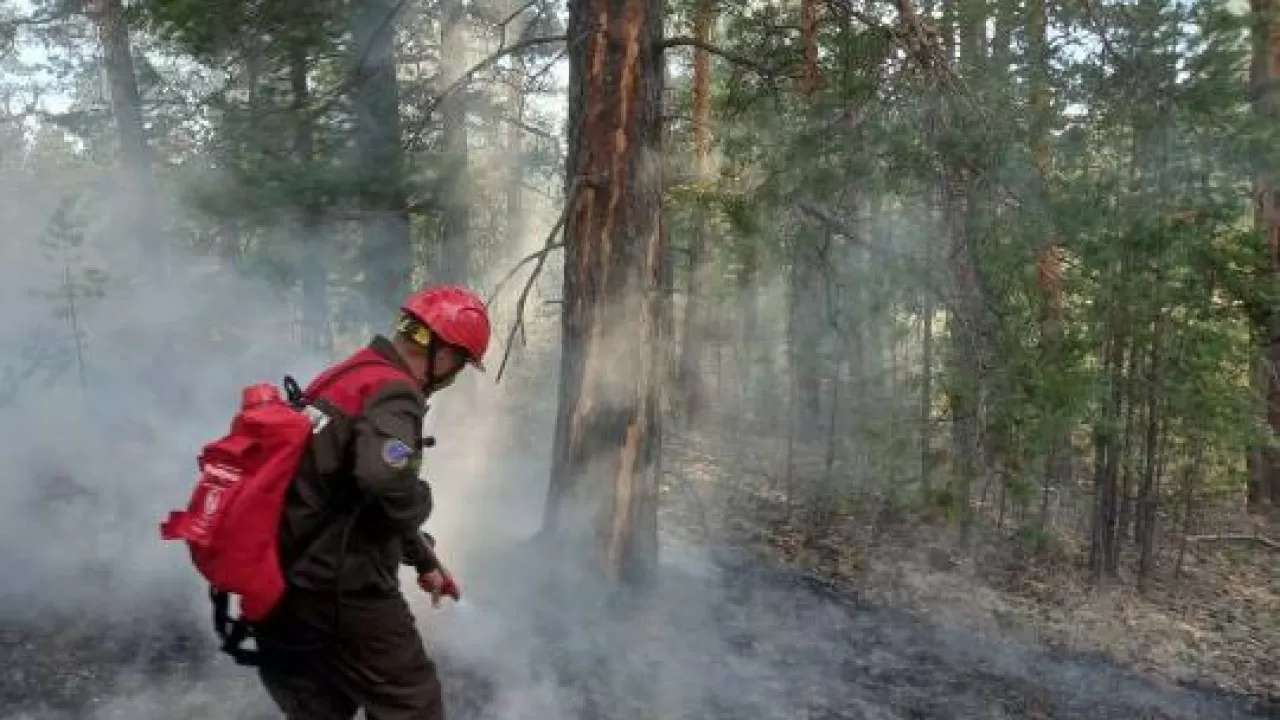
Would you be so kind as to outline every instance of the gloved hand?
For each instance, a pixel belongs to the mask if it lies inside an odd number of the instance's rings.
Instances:
[[[436,557],[435,562],[437,567],[430,571],[420,574],[418,581],[420,587],[431,595],[433,607],[439,607],[441,596],[449,596],[457,603],[461,598],[460,589],[456,581]],[[434,554],[435,542],[434,537],[424,531],[420,534],[426,545]]]
[[[460,589],[455,579],[442,567],[419,575],[418,580],[419,587],[432,597],[432,605],[435,609],[440,606],[441,597],[446,596],[450,597],[456,602],[460,601]]]

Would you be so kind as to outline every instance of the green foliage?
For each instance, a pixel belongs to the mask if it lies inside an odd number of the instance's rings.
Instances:
[[[807,351],[823,377],[835,377],[837,362],[853,363],[856,407],[880,392],[898,405],[879,420],[897,436],[890,442],[853,414],[841,425],[851,452],[912,453],[897,442],[921,405],[922,371],[931,374],[929,406],[951,424],[944,400],[980,409],[983,469],[1000,477],[1008,501],[1019,507],[1036,507],[1048,457],[1063,437],[1072,438],[1078,477],[1088,470],[1090,431],[1117,433],[1129,469],[1142,467],[1144,423],[1159,422],[1161,465],[1166,475],[1182,471],[1189,447],[1202,446],[1213,489],[1238,488],[1244,452],[1261,441],[1250,374],[1258,352],[1255,331],[1280,300],[1274,283],[1259,280],[1269,260],[1262,236],[1253,229],[1250,181],[1260,168],[1280,166],[1280,128],[1258,120],[1250,98],[1248,18],[1222,2],[1186,3],[1145,0],[1130,8],[1108,2],[1089,9],[1054,5],[1045,67],[1027,55],[1023,6],[1003,1],[982,8],[996,32],[974,58],[957,27],[956,60],[948,69],[924,68],[887,29],[827,17],[819,33],[821,87],[803,97],[791,78],[799,76],[798,8],[722,7],[722,46],[784,73],[785,81],[727,64],[715,75],[713,133],[722,171],[711,193],[673,193],[675,207],[711,206],[724,222],[723,247],[756,246],[774,269],[793,271],[822,246],[814,301],[835,321]],[[976,385],[945,362],[954,348],[948,333],[934,335],[931,368],[911,367],[910,395],[869,380],[891,340],[917,354],[924,307],[953,322],[971,322],[978,338],[982,376]],[[1051,233],[1061,247],[1061,315],[1049,336],[1045,290],[1037,263]],[[952,484],[934,481],[925,502],[958,514],[963,502]],[[954,305],[964,263],[971,264],[977,296],[976,310]],[[1044,177],[1032,154],[1032,132],[1047,126],[1051,165]],[[1040,118],[1030,101],[1031,80],[1043,77],[1051,94],[1047,117]],[[1122,388],[1117,426],[1102,425],[1114,386]],[[1122,344],[1120,368],[1104,368],[1103,353],[1113,340]],[[1029,545],[1044,546],[1043,527],[1021,526]],[[961,21],[977,6],[963,0],[950,4]],[[728,252],[716,255],[727,278],[736,259]],[[806,204],[826,211],[827,219],[797,209]],[[869,356],[850,357],[849,347],[873,348]],[[953,193],[954,216],[947,218],[946,191]],[[949,221],[961,230],[948,245]],[[947,18],[932,18],[945,37]],[[957,447],[945,454],[955,468]]]

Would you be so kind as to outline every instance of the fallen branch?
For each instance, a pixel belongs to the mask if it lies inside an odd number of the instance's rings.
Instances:
[[[1207,535],[1187,536],[1188,542],[1229,542],[1252,541],[1274,550],[1280,550],[1280,542],[1259,534],[1221,534],[1217,535]]]
[[[549,254],[556,248],[563,247],[564,243],[556,241],[557,234],[563,229],[575,204],[581,180],[576,178],[566,198],[562,212],[548,234],[541,249],[522,259],[498,285],[491,297],[497,295],[501,288],[521,266],[531,261],[535,262],[535,266],[528,277],[516,304],[516,316],[509,332],[501,361],[495,379],[495,384],[500,381],[507,365],[516,334],[521,332],[522,344],[525,340],[524,332],[524,310],[534,283],[539,276]]]

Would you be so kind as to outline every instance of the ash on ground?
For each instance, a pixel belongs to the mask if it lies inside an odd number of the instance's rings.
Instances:
[[[420,619],[445,681],[450,720],[530,720],[626,718],[778,720],[993,720],[1004,718],[1241,720],[1280,717],[1280,709],[1218,692],[1163,685],[1096,656],[1065,654],[957,628],[940,627],[927,618],[862,603],[804,574],[773,568],[761,559],[726,554],[704,568],[665,566],[656,590],[623,612],[607,601],[588,603],[581,599],[537,602],[538,587],[523,593],[511,585],[517,573],[493,573],[508,580],[473,586],[465,606],[436,613],[424,611]],[[194,610],[162,618],[121,622],[91,616],[13,620],[0,624],[0,702],[5,720],[277,718],[250,669],[238,667],[217,652],[207,621]]]

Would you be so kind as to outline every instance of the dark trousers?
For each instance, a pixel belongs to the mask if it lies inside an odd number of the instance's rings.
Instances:
[[[259,675],[269,695],[289,720],[351,720],[362,707],[368,720],[444,720],[441,688],[434,662],[427,656],[414,619],[403,597],[345,598],[339,609],[332,595],[294,591],[265,623],[256,628],[258,646],[265,652]]]

